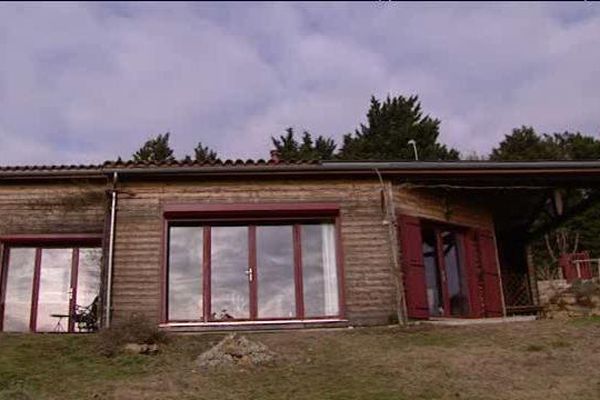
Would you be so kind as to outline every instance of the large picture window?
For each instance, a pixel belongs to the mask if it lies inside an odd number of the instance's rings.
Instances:
[[[101,249],[97,247],[68,247],[55,244],[43,247],[27,245],[9,244],[4,247],[4,262],[2,266],[2,291],[0,295],[0,330],[10,332],[74,332],[95,330],[97,326],[97,311],[100,291],[101,269]],[[85,317],[85,321],[80,320]]]
[[[250,222],[252,223],[175,221],[168,223],[167,236],[166,295],[165,322],[213,322],[263,320],[284,320],[334,318],[340,317],[340,297],[337,255],[336,226],[333,220],[312,221]]]

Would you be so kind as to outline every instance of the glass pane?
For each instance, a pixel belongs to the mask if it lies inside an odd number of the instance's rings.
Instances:
[[[68,328],[69,304],[70,294],[70,283],[73,249],[43,249],[42,253],[38,307],[37,322],[36,331],[66,331]]]
[[[224,227],[211,227],[211,320],[249,319],[249,282],[247,272],[249,268],[248,261],[248,227],[236,227],[228,226]]]
[[[293,242],[293,229],[291,225],[284,226],[257,226],[257,269],[258,279],[257,283],[258,289],[258,318],[266,319],[271,318],[294,318],[296,314]]]
[[[203,277],[202,273],[203,253],[203,227],[171,227],[169,239],[168,318],[170,320],[199,320],[203,318]]]
[[[9,259],[7,275],[4,318],[3,325],[4,331],[10,331],[23,332],[29,330],[33,276],[35,263],[35,249],[29,248],[11,248],[9,251]]]
[[[101,277],[101,271],[102,249],[98,248],[79,248],[78,280],[77,284],[76,309],[75,311],[77,315],[75,326],[75,332],[93,330],[98,321],[98,307]]]
[[[335,249],[335,232],[333,224],[313,224],[309,225],[302,225],[301,230],[302,258],[305,317],[339,316],[339,302],[337,272]]]
[[[438,264],[436,235],[434,230],[430,228],[424,228],[422,231],[422,244],[423,258],[426,276],[427,294],[430,315],[435,316],[440,316],[444,314],[444,308],[442,298],[441,282]]]
[[[444,259],[447,278],[448,294],[450,305],[450,315],[466,315],[468,311],[468,302],[466,294],[464,291],[464,284],[462,272],[462,267],[461,256],[458,248],[457,235],[453,232],[446,231],[441,233],[443,245]]]

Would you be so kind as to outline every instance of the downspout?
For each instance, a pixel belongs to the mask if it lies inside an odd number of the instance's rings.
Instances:
[[[110,219],[109,240],[108,259],[107,268],[107,284],[106,299],[105,326],[106,328],[110,327],[111,317],[112,282],[113,269],[114,251],[115,235],[116,215],[117,193],[116,187],[118,179],[118,172],[113,172],[113,184],[111,198],[111,208]]]
[[[397,222],[393,197],[393,191],[391,181],[385,183],[378,169],[373,168],[378,177],[381,187],[381,191],[385,209],[385,216],[383,224],[388,226],[388,238],[390,243],[392,264],[392,272],[396,289],[396,306],[398,322],[404,325],[408,323],[406,302],[400,258],[400,250],[398,245]]]

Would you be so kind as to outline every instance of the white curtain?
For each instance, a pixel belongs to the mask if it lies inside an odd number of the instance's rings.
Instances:
[[[325,315],[329,316],[338,315],[339,311],[338,283],[336,266],[335,243],[335,230],[333,224],[322,224],[322,252],[324,293],[325,307]]]

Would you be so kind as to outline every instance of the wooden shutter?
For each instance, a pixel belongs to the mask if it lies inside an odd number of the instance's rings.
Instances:
[[[483,229],[478,231],[479,252],[483,274],[484,297],[485,317],[500,317],[504,316],[503,307],[502,292],[501,281],[497,262],[495,242],[493,233],[489,230]]]
[[[429,317],[429,310],[427,297],[425,269],[423,260],[422,247],[421,228],[419,219],[415,217],[402,215],[398,217],[398,223],[400,244],[404,282],[408,318],[425,319]]]
[[[480,255],[478,249],[478,242],[476,232],[470,229],[464,236],[465,258],[465,272],[469,296],[469,316],[473,318],[480,318],[484,316],[484,310],[481,287],[482,281],[482,268]]]

